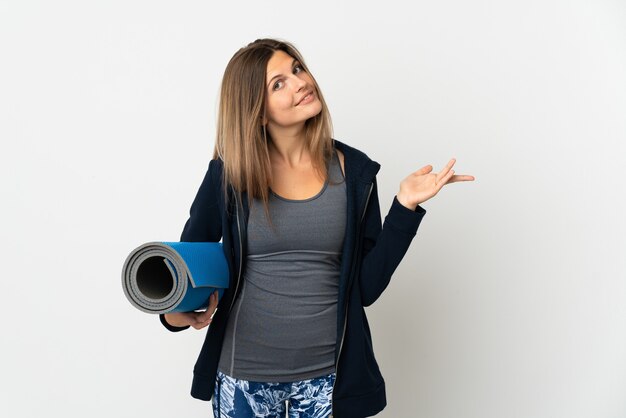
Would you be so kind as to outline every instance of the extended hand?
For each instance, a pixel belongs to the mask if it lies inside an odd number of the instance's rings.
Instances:
[[[457,159],[452,158],[443,170],[438,173],[430,173],[434,168],[430,165],[425,166],[411,174],[400,183],[400,190],[397,195],[398,201],[404,206],[413,210],[420,204],[435,196],[441,189],[446,184],[463,181],[472,181],[476,178],[470,175],[455,175],[452,169]]]
[[[164,315],[166,321],[169,324],[176,327],[180,327],[191,326],[196,329],[200,329],[206,327],[211,323],[213,314],[216,310],[218,303],[218,291],[214,291],[209,298],[209,305],[205,311],[201,312],[184,312],[168,313]]]

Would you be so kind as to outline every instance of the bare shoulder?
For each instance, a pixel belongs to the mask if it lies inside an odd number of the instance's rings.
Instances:
[[[344,155],[340,150],[336,149],[337,154],[339,159],[342,172],[344,175],[345,176],[344,156]]]

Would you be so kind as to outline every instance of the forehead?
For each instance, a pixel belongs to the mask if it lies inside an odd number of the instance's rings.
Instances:
[[[285,72],[289,72],[291,68],[294,58],[288,54],[280,50],[276,50],[268,62],[267,67],[267,79],[268,81],[273,77],[278,74]]]

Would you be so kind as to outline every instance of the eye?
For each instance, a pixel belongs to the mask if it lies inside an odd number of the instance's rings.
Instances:
[[[283,82],[282,80],[278,80],[273,84],[272,88],[274,91],[280,89],[282,86]]]
[[[299,64],[296,64],[293,69],[293,73],[296,74],[297,74],[304,71],[303,67]]]

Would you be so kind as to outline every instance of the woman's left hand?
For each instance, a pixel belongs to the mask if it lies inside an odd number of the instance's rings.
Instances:
[[[413,210],[420,204],[435,196],[441,189],[446,184],[463,181],[472,181],[476,178],[470,175],[455,175],[452,169],[457,159],[452,158],[444,169],[437,173],[430,173],[434,168],[430,165],[425,166],[411,174],[400,183],[400,189],[397,195],[398,201],[404,206]]]

